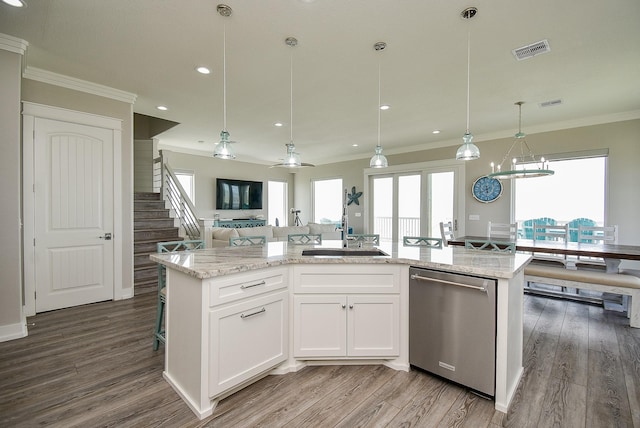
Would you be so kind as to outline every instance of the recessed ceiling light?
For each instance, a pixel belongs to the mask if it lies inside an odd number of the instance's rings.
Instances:
[[[274,126],[278,127],[282,127],[283,125],[284,124],[280,122],[276,122],[275,124],[274,122]]]
[[[380,108],[380,110],[386,110],[390,109],[390,105],[381,105]]]
[[[202,74],[203,74],[207,75],[211,73],[210,69],[204,66],[200,66],[196,68],[196,71]]]
[[[437,130],[433,130],[432,133],[433,134],[438,134],[442,131],[435,129]]]
[[[158,110],[165,111],[169,109],[167,107],[163,105],[160,105],[156,107]]]
[[[352,147],[356,147],[360,146],[356,143],[352,144]]]
[[[26,2],[22,0],[1,0],[5,3],[11,6],[16,7],[24,7],[26,6]]]

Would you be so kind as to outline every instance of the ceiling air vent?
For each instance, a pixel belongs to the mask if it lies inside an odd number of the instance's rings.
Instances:
[[[522,47],[512,50],[513,55],[515,56],[517,60],[522,60],[530,58],[540,54],[550,52],[550,47],[548,42],[546,39],[541,41]]]
[[[556,100],[551,100],[539,103],[540,108],[555,106],[562,104],[562,100],[560,99],[554,99]]]

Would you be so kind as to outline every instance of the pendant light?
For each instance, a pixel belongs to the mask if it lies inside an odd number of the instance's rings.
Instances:
[[[470,132],[469,120],[470,114],[469,115],[470,107],[470,29],[468,32],[467,67],[467,98],[466,115],[467,119],[466,124],[466,131],[463,137],[463,144],[458,149],[456,153],[456,160],[474,160],[480,158],[480,152],[478,147],[472,142],[473,136]],[[477,8],[473,7],[465,8],[461,13],[461,16],[465,19],[469,20],[477,14]]]
[[[522,113],[521,115],[523,100],[515,103],[518,107],[519,111],[518,131],[515,135],[515,138],[511,146],[503,158],[500,164],[495,167],[493,161],[491,164],[492,173],[488,176],[498,179],[530,178],[553,175],[554,171],[548,169],[548,162],[542,156],[538,161],[526,141],[526,135],[521,131]],[[511,169],[503,170],[503,164],[509,159],[511,159],[511,152],[518,143],[520,147],[520,158],[514,157],[510,162]],[[532,165],[537,168],[531,168]],[[525,147],[527,151],[525,154]]]
[[[231,145],[235,142],[229,140],[230,135],[227,130],[226,121],[226,22],[223,26],[223,129],[220,134],[220,142],[216,144],[213,156],[216,158],[228,160],[237,158]],[[232,13],[232,9],[228,6],[223,4],[219,4],[216,9],[220,15],[224,17],[229,17]]]
[[[290,142],[284,146],[286,146],[286,158],[280,163],[273,165],[273,167],[298,168],[301,167],[313,167],[316,165],[301,162],[300,154],[295,152],[295,147],[293,137],[293,52],[292,50],[290,60]],[[298,42],[296,38],[292,37],[288,37],[284,40],[286,45],[292,48],[296,46]]]
[[[370,168],[384,168],[388,167],[388,161],[386,157],[382,154],[382,150],[380,134],[381,120],[380,114],[381,108],[381,70],[380,59],[378,62],[378,93],[377,116],[377,144],[374,155],[370,161]],[[374,44],[374,49],[379,52],[380,52],[386,48],[386,42],[378,42]]]

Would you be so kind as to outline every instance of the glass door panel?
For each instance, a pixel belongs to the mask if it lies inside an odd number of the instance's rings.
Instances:
[[[427,175],[428,191],[424,193],[428,196],[428,212],[426,224],[426,236],[435,237],[440,237],[439,222],[454,222],[455,175],[453,171],[447,171],[445,172],[430,173]]]
[[[370,233],[379,234],[381,240],[388,241],[392,241],[393,225],[393,210],[394,204],[393,177],[376,177],[372,179],[373,211],[373,231]]]
[[[404,236],[421,236],[421,175],[404,175],[398,176],[398,213],[397,240],[401,241]]]

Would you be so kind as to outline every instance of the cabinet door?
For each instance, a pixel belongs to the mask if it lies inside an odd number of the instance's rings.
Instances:
[[[346,357],[346,318],[347,314],[346,305],[346,295],[295,295],[294,300],[294,321],[293,325],[294,333],[294,357]]]
[[[400,326],[399,309],[399,295],[349,295],[348,300],[347,333],[348,349],[347,356],[354,357],[399,356],[399,341]]]
[[[210,312],[209,349],[210,356],[209,375],[209,396],[213,397],[273,367],[287,359],[288,349],[288,291],[284,291],[224,307]]]

